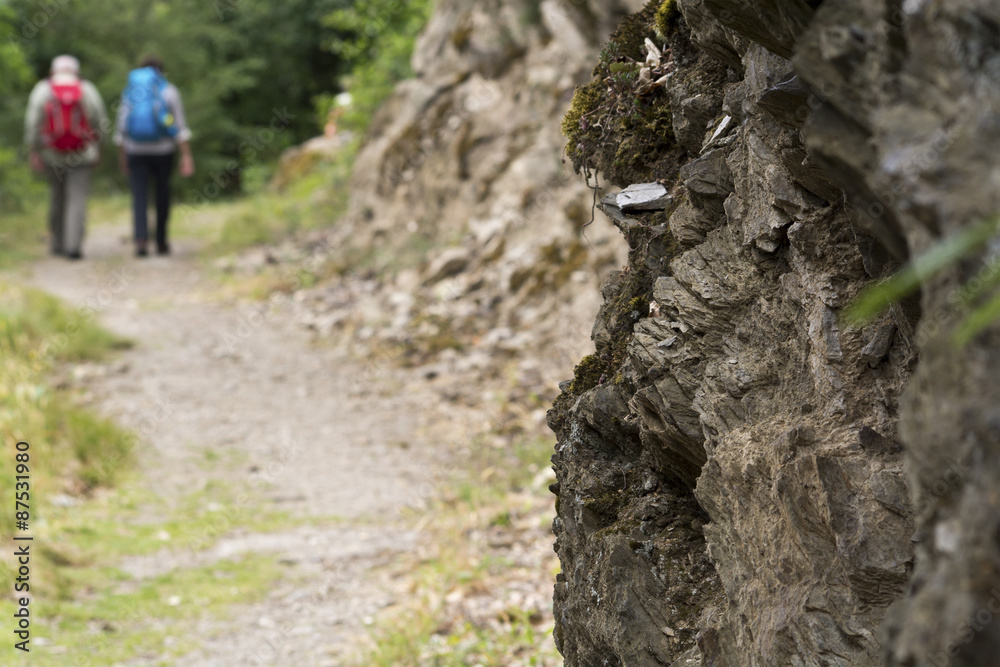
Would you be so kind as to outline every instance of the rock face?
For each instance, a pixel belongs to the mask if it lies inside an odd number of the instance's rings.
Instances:
[[[980,297],[995,264],[973,258],[923,284],[921,299],[900,303],[859,331],[845,327],[839,315],[859,290],[939,240],[1000,208],[996,151],[1000,129],[1000,8],[985,0],[961,0],[951,3],[875,1],[678,0],[682,18],[657,46],[670,57],[671,153],[642,155],[631,183],[612,159],[577,145],[582,164],[615,174],[621,187],[652,180],[665,185],[671,201],[663,213],[605,208],[629,243],[629,266],[608,276],[593,336],[597,352],[582,361],[548,417],[559,441],[554,458],[558,514],[554,526],[562,569],[556,584],[556,641],[568,665],[856,666],[991,665],[1000,653],[1000,523],[1000,416],[1000,333],[995,326],[960,348],[948,339],[963,304]],[[654,36],[652,13],[673,3],[653,2],[630,29]],[[640,48],[618,57],[618,70],[648,57]],[[979,276],[979,291],[958,289],[964,280]]]

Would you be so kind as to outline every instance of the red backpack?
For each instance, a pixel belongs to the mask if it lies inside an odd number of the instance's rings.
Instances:
[[[45,127],[43,132],[47,146],[61,152],[70,152],[79,150],[95,140],[95,136],[82,109],[82,87],[79,81],[67,84],[55,84],[50,81],[52,96],[45,106]]]

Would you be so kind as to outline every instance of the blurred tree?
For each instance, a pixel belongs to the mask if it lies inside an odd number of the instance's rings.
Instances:
[[[341,123],[347,128],[360,133],[366,129],[377,109],[398,82],[412,76],[411,58],[416,38],[429,18],[432,7],[431,0],[358,0],[330,12],[323,22],[334,31],[328,46],[345,64],[345,86],[352,94],[352,104]]]
[[[264,0],[163,0],[139,2],[132,0],[91,0],[86,3],[72,3],[67,0],[10,0],[9,6],[15,12],[22,45],[35,76],[43,78],[54,55],[70,53],[81,59],[84,75],[95,83],[111,109],[115,109],[128,74],[145,54],[156,54],[165,62],[167,77],[181,90],[198,158],[198,174],[190,186],[199,191],[212,182],[225,191],[237,191],[242,168],[275,158],[286,147],[315,135],[319,129],[312,98],[323,92],[337,90],[338,60],[327,48],[333,29],[323,26],[319,19],[348,0],[286,0],[280,4]]]
[[[23,128],[20,113],[24,111],[20,107],[21,101],[30,89],[31,79],[30,70],[17,38],[16,14],[8,7],[0,2],[0,212],[19,210],[22,204],[22,197],[31,181],[30,173],[19,153],[19,140]],[[11,137],[5,142],[4,137]]]
[[[94,0],[82,3],[65,0],[0,0],[3,15],[0,42],[0,90],[6,90],[0,110],[0,146],[18,146],[23,108],[32,79],[44,77],[53,57],[66,52],[80,58],[84,76],[95,83],[113,113],[129,72],[145,54],[156,54],[165,62],[167,78],[180,88],[192,131],[198,171],[190,182],[176,181],[192,195],[239,191],[243,169],[271,164],[283,150],[321,132],[329,99],[343,90],[342,80],[351,86],[356,103],[346,123],[360,130],[393,85],[408,74],[413,42],[427,16],[430,0],[285,0],[279,3],[268,0]],[[107,175],[113,174],[114,160],[105,160],[101,170]]]

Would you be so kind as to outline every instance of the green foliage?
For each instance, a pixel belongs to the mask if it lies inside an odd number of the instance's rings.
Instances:
[[[180,194],[199,202],[242,191],[247,176],[254,187],[283,150],[321,133],[332,98],[347,85],[355,98],[342,123],[345,127],[361,132],[396,83],[411,74],[409,62],[415,38],[429,15],[431,1],[375,0],[290,0],[278,3],[267,0],[163,0],[141,4],[127,0],[93,0],[89,2],[6,0],[0,10],[0,184],[0,205],[11,210],[10,193],[23,191],[30,178],[22,166],[11,172],[16,157],[12,147],[20,144],[27,93],[36,80],[46,76],[52,57],[67,52],[81,59],[82,74],[97,85],[113,116],[128,73],[145,55],[156,54],[164,61],[167,76],[181,91],[190,125],[197,172],[192,179],[174,181]],[[113,159],[104,159],[99,174],[124,186]]]
[[[995,293],[984,303],[970,312],[959,325],[954,333],[954,342],[961,346],[966,344],[979,333],[1000,319],[1000,291]],[[992,288],[999,282],[1000,274],[994,274],[993,279],[987,286]]]
[[[27,62],[16,38],[15,14],[10,8],[4,5],[0,5],[0,95],[8,95],[23,90],[30,80],[30,72]]]
[[[323,22],[340,36],[330,40],[329,48],[340,58],[349,74],[343,78],[344,86],[351,94],[354,101],[343,118],[343,127],[359,133],[366,131],[376,110],[392,91],[395,84],[413,75],[410,62],[416,37],[427,21],[432,7],[430,0],[358,0],[327,15]]]
[[[312,96],[337,87],[338,60],[323,47],[330,34],[318,20],[345,0],[291,0],[277,4],[263,0],[170,0],[154,3],[137,3],[126,0],[101,0],[85,3],[52,3],[51,15],[41,14],[34,0],[12,0],[11,5],[21,18],[23,43],[36,77],[45,77],[52,56],[69,52],[80,58],[84,75],[96,84],[113,114],[128,74],[146,54],[156,54],[164,61],[167,76],[181,91],[192,132],[198,172],[186,185],[189,193],[228,191],[239,191],[241,170],[274,158],[285,148],[317,134],[319,124],[313,113]],[[107,171],[114,169],[114,160],[105,160]]]
[[[31,192],[31,179],[29,170],[14,147],[18,144],[21,128],[16,111],[20,112],[19,101],[29,88],[31,75],[25,56],[16,38],[15,13],[8,7],[0,4],[0,211],[6,213],[21,210],[25,193]]]
[[[871,321],[891,305],[918,290],[923,283],[966,257],[984,244],[997,233],[1000,222],[1000,213],[995,215],[953,236],[938,243],[887,280],[870,286],[863,291],[845,312],[845,319],[852,326],[861,326]]]
[[[888,279],[872,285],[863,290],[845,311],[844,318],[848,326],[855,328],[865,326],[891,305],[914,293],[925,283],[942,272],[967,259],[1000,232],[1000,211],[950,237],[939,242]],[[987,296],[984,302],[967,310],[954,333],[954,341],[962,346],[1000,317],[1000,292]],[[957,305],[969,305],[1000,282],[1000,273],[994,265],[986,278],[975,278],[954,293],[955,299],[948,299]]]
[[[348,204],[349,182],[357,147],[353,142],[331,156],[315,154],[304,169],[288,175],[281,173],[273,180],[286,186],[277,191],[263,190],[226,209],[224,222],[211,243],[210,254],[230,253],[300,232],[331,226]]]

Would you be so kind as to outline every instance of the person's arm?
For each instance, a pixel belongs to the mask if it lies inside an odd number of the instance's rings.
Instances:
[[[89,81],[82,81],[81,85],[84,95],[85,110],[89,122],[96,133],[95,144],[97,152],[97,161],[100,162],[101,152],[101,144],[111,129],[111,125],[104,102],[95,86]]]
[[[115,128],[112,139],[114,144],[118,147],[118,157],[120,172],[127,177],[129,172],[128,168],[127,157],[124,146],[124,138],[125,124],[129,111],[129,106],[124,94],[119,101],[116,116]]]
[[[40,172],[44,170],[44,165],[39,152],[42,143],[40,127],[46,89],[48,85],[46,81],[41,81],[31,92],[25,117],[24,140],[29,156],[29,162],[33,170]]]
[[[187,178],[194,174],[194,163],[188,140],[178,143],[180,151],[180,156],[179,171],[182,177]]]
[[[180,151],[179,171],[182,177],[187,178],[194,174],[195,169],[190,144],[191,132],[186,122],[186,117],[181,96],[175,86],[171,85],[170,90],[172,99],[170,100],[175,122],[178,130],[175,140]]]

